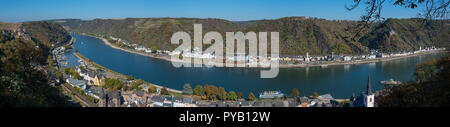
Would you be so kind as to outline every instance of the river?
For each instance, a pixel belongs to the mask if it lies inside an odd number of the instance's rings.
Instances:
[[[372,90],[378,90],[384,87],[378,82],[392,78],[396,80],[405,81],[414,79],[413,73],[415,65],[428,59],[442,57],[443,53],[424,55],[389,61],[354,65],[339,65],[324,67],[292,68],[280,68],[279,74],[276,78],[270,79],[260,79],[260,68],[209,68],[205,67],[199,68],[176,68],[168,61],[130,53],[112,48],[103,43],[100,39],[88,36],[77,35],[73,35],[77,40],[73,47],[80,53],[89,59],[107,68],[126,75],[132,75],[136,78],[141,78],[145,81],[175,89],[182,90],[185,83],[189,83],[193,88],[198,84],[202,85],[206,84],[211,85],[222,86],[228,91],[242,91],[246,96],[251,91],[257,95],[261,92],[267,90],[280,90],[289,96],[293,88],[298,88],[301,96],[309,96],[316,92],[320,95],[329,93],[335,98],[349,98],[353,93],[358,94],[365,90],[368,76],[371,78]],[[67,54],[71,57],[67,57],[68,61],[77,61],[72,52]]]

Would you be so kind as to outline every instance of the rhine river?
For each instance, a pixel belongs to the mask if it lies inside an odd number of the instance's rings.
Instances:
[[[368,76],[371,78],[372,90],[378,90],[384,87],[378,82],[392,78],[403,82],[414,79],[413,73],[415,65],[428,59],[442,57],[443,53],[418,56],[383,62],[372,63],[353,65],[339,65],[324,67],[294,68],[280,68],[279,74],[276,78],[270,79],[260,79],[260,68],[209,68],[205,67],[199,68],[176,68],[168,61],[130,53],[112,48],[103,43],[102,40],[93,37],[78,35],[73,35],[78,41],[73,45],[77,51],[89,59],[107,68],[126,75],[132,75],[136,78],[140,78],[148,82],[174,89],[182,90],[185,83],[189,83],[194,89],[197,84],[203,85],[206,84],[211,85],[222,86],[228,91],[242,91],[246,97],[251,90],[257,97],[260,92],[272,90],[280,90],[285,94],[290,95],[293,88],[298,88],[301,96],[309,96],[316,92],[320,95],[329,93],[335,98],[349,98],[353,93],[358,94],[365,90]],[[69,61],[76,62],[76,58],[71,54],[67,54]]]

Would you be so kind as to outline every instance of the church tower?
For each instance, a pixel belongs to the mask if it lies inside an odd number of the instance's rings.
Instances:
[[[365,97],[365,107],[374,107],[374,95],[371,90],[370,76],[369,75],[367,85],[367,89]]]

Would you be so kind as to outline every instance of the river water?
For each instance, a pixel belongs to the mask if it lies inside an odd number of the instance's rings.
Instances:
[[[242,91],[246,96],[251,91],[256,94],[266,90],[280,90],[284,93],[290,95],[292,88],[298,88],[301,96],[309,96],[316,92],[320,95],[329,93],[335,98],[349,98],[353,93],[358,94],[366,89],[367,79],[370,74],[372,90],[378,90],[384,87],[378,82],[392,78],[401,81],[406,81],[414,79],[413,74],[415,65],[428,59],[442,57],[444,54],[433,54],[411,57],[402,59],[383,62],[372,63],[353,65],[339,65],[324,67],[292,68],[280,68],[279,74],[276,78],[270,79],[260,79],[260,69],[256,68],[209,68],[205,67],[199,68],[176,68],[168,61],[130,53],[112,48],[103,43],[101,40],[93,37],[78,35],[73,35],[77,41],[74,45],[75,49],[80,53],[89,59],[107,68],[126,75],[132,75],[136,78],[141,78],[145,81],[175,89],[182,90],[185,83],[189,83],[194,88],[197,84],[204,85],[204,84],[220,86],[224,87],[228,91]],[[73,51],[67,56],[68,61],[76,62],[76,57],[73,57]]]

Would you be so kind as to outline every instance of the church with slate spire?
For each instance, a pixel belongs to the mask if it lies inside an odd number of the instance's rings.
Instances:
[[[370,75],[368,78],[366,91],[361,93],[359,96],[355,97],[355,95],[351,95],[353,96],[350,98],[350,107],[374,107],[374,92],[373,94],[371,90]]]

